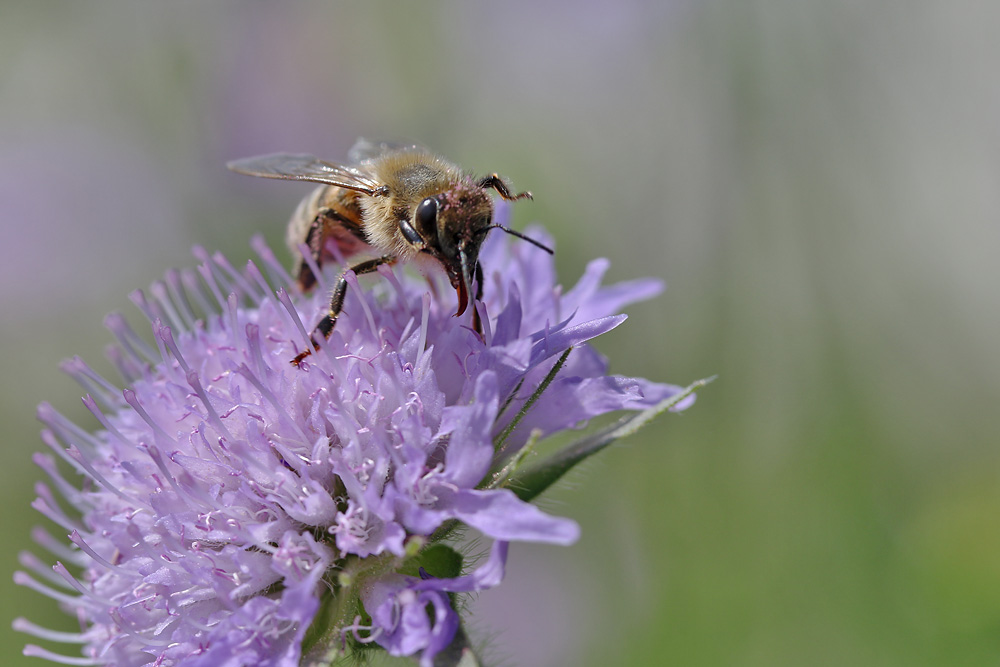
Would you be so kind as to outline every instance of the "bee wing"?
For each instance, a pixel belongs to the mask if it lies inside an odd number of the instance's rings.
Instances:
[[[376,142],[363,138],[359,138],[348,152],[348,160],[352,163],[358,164],[370,161],[387,154],[399,152],[430,152],[424,147],[415,143],[383,142]]]
[[[275,179],[305,181],[337,186],[357,191],[371,196],[381,192],[383,184],[374,179],[370,173],[360,167],[352,167],[328,162],[307,154],[297,154],[277,153],[227,162],[227,168],[235,172],[248,175]]]

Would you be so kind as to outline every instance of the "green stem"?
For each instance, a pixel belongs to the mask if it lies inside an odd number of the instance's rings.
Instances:
[[[500,454],[507,439],[555,378],[558,373],[561,369],[573,348],[571,346],[562,354],[549,372],[533,393],[515,417],[511,421],[499,436],[495,445],[495,451]]]

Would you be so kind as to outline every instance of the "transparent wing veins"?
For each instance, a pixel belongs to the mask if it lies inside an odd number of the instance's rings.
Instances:
[[[383,193],[383,186],[368,173],[360,168],[332,163],[307,154],[277,153],[227,162],[227,168],[238,173],[265,178],[313,182],[341,187],[353,190],[372,196]]]
[[[363,138],[359,138],[348,152],[348,161],[355,164],[367,162],[392,153],[405,152],[415,152],[430,153],[427,148],[419,144],[407,142],[373,141]]]

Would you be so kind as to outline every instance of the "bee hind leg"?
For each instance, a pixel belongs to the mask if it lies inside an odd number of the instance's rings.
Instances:
[[[392,256],[383,256],[378,258],[364,261],[342,272],[333,290],[327,314],[317,325],[309,337],[313,348],[308,348],[294,357],[291,364],[298,367],[304,359],[312,354],[313,350],[319,350],[321,345],[320,339],[325,342],[331,335],[342,309],[348,286],[346,278],[347,273],[352,271],[358,276],[376,271],[380,265],[395,263],[396,258]]]

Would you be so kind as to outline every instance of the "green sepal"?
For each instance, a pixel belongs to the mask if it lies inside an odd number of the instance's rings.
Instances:
[[[618,439],[632,434],[655,417],[675,406],[699,389],[716,378],[712,377],[697,381],[678,393],[645,410],[626,417],[618,422],[589,435],[569,445],[542,461],[518,471],[501,485],[510,488],[521,500],[530,501],[547,489],[577,464],[601,450]]]
[[[359,617],[361,626],[370,625],[370,618],[366,613],[360,598],[361,592],[370,582],[376,580],[394,567],[397,560],[391,553],[365,558],[350,557],[342,561],[335,575],[329,573],[320,600],[320,606],[304,636],[302,646],[302,665],[331,665],[335,660],[379,647],[354,641],[351,634],[344,635],[343,628],[349,627]]]
[[[397,571],[402,574],[420,578],[419,569],[423,568],[427,573],[437,578],[446,579],[456,578],[462,574],[463,558],[459,553],[447,545],[438,543],[425,547],[419,554],[407,560]]]
[[[312,622],[305,634],[302,641],[302,655],[309,655],[318,644],[327,634],[330,628],[334,605],[334,595],[328,591],[324,591],[320,599],[320,606],[313,618]]]

